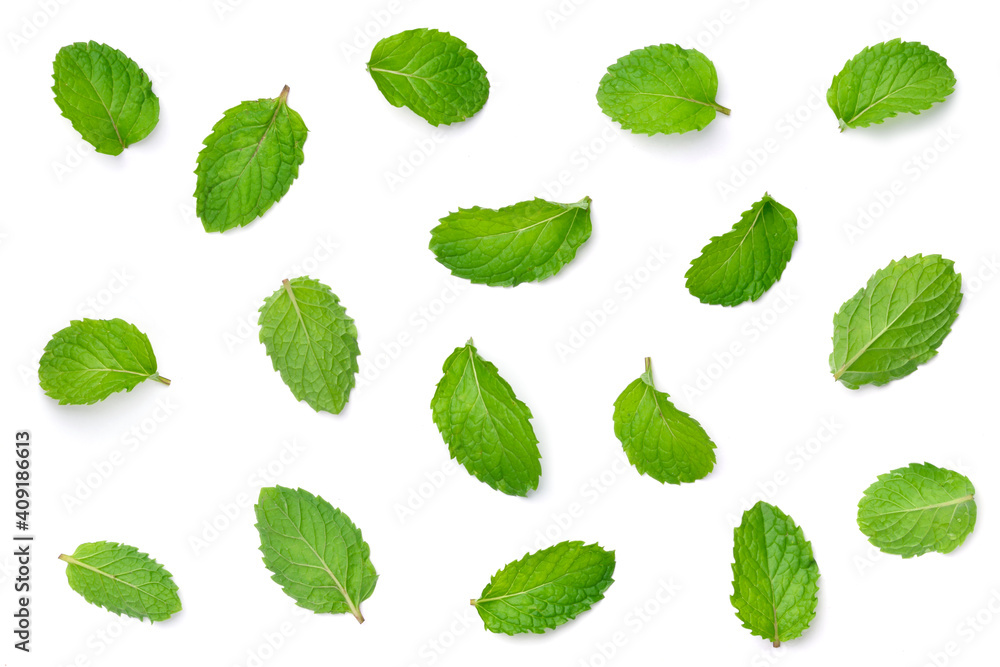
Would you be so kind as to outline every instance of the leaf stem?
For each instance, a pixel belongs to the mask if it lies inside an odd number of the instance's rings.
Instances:
[[[651,373],[651,357],[645,357],[645,370],[647,373]]]
[[[719,112],[727,116],[731,115],[731,110],[716,103],[713,103],[713,107]]]
[[[171,384],[171,380],[167,378],[163,377],[158,374],[151,376],[151,378],[156,381],[168,386]]]
[[[285,84],[278,98],[282,103],[287,103],[287,98],[290,91],[290,87]]]
[[[778,648],[782,645],[781,644],[780,640],[773,640],[772,645],[774,648]]]

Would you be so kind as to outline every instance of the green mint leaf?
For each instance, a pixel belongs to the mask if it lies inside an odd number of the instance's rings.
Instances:
[[[307,402],[314,410],[339,414],[347,403],[359,369],[357,358],[360,353],[357,340],[358,334],[354,323],[329,287],[308,277],[300,277],[283,281],[281,288],[265,300],[259,315],[260,338],[276,370],[297,400]]]
[[[974,498],[975,490],[971,482],[959,473],[924,463],[897,469],[882,475],[866,490],[858,506],[858,525],[871,543],[883,552],[908,558],[932,551],[948,553],[960,546],[975,527],[977,510]]]
[[[359,605],[371,596],[375,588],[378,576],[370,559],[370,550],[360,531],[347,515],[323,499],[304,490],[277,486],[262,488],[255,511],[264,564],[273,573],[271,577],[298,606],[319,613],[350,613],[361,623],[365,622]]]
[[[467,48],[466,43],[448,33],[430,29],[413,29],[381,39],[374,48],[367,69],[384,97],[395,107],[407,107],[434,126],[450,124],[463,121],[477,113],[486,103],[489,93],[489,82],[476,54]]]
[[[63,114],[87,142],[93,145],[100,154],[117,155],[130,145],[146,137],[157,125],[159,113],[159,100],[153,92],[150,79],[138,65],[121,52],[109,46],[92,41],[71,44],[60,49],[53,63],[53,71],[55,100]]]
[[[776,507],[762,501],[743,513],[741,525],[734,530],[733,595],[730,600],[737,611],[737,616],[751,633],[768,640],[776,647],[782,642],[798,638],[808,627],[816,613],[819,572],[811,546],[793,520]]]
[[[147,336],[131,324],[120,319],[102,320],[85,319],[80,321],[72,321],[70,325],[54,334],[44,349],[39,368],[39,382],[46,394],[64,404],[92,404],[122,390],[129,391],[149,378],[169,386],[170,381],[157,373],[156,359]]]
[[[663,44],[633,51],[613,64],[601,80],[597,94],[598,103],[604,113],[630,131],[647,135],[679,133],[703,129],[715,118],[717,113],[730,114],[730,110],[714,102],[718,87],[718,80],[714,64],[699,51],[668,44]]]
[[[716,462],[715,445],[697,421],[677,408],[670,402],[668,394],[656,390],[653,380],[650,359],[646,357],[646,371],[628,386],[615,401],[613,418],[615,434],[621,442],[629,461],[641,474],[645,474],[662,483],[680,484],[700,480],[712,471]]]
[[[432,230],[430,246],[438,261],[456,276],[476,283],[494,286],[515,286],[524,282],[538,282],[555,275],[575,257],[577,251],[591,235],[590,197],[573,204],[559,204],[536,198],[496,210],[477,207],[461,209],[440,220],[440,224]]]
[[[431,403],[433,419],[449,449],[450,455],[460,463],[473,475],[493,488],[510,495],[524,496],[538,486],[541,470],[538,442],[530,423],[531,410],[517,398],[510,386],[500,375],[495,365],[480,357],[471,339],[466,345],[455,350],[444,363],[443,376],[438,384]]]
[[[495,574],[478,599],[471,601],[490,632],[512,635],[523,633],[542,633],[566,623],[589,609],[604,597],[604,593],[614,581],[615,551],[607,551],[596,544],[586,545],[578,541],[566,541],[511,562]]]
[[[826,99],[840,122],[841,130],[878,124],[901,113],[917,114],[942,101],[955,90],[956,78],[943,57],[918,42],[903,42],[897,39],[867,47],[845,64],[841,72],[834,77]]]
[[[955,273],[953,262],[938,255],[918,255],[893,262],[873,275],[865,287],[843,304],[834,318],[833,351],[830,357],[830,367],[835,379],[851,389],[857,389],[865,383],[880,386],[909,374],[937,354],[937,349],[950,331],[962,299],[960,274]]]
[[[172,579],[172,575],[154,560],[134,547],[116,543],[102,541],[81,544],[71,556],[59,555],[60,559],[67,563],[66,573],[70,587],[90,603],[104,608],[118,615],[124,615],[142,620],[147,618],[152,622],[164,621],[182,609],[177,586]]]
[[[734,306],[747,301],[756,301],[780,278],[791,256],[797,237],[797,220],[793,212],[766,194],[746,212],[728,233],[712,238],[699,257],[693,260],[686,274],[686,285],[690,292],[704,303],[727,306]]]
[[[278,98],[247,101],[227,110],[206,139],[197,160],[196,212],[207,232],[222,232],[246,225],[261,216],[287,193],[304,160],[303,146],[307,137],[308,130],[300,115],[287,105],[289,89],[286,85]]]

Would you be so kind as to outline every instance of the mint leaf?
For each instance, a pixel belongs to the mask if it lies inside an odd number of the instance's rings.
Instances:
[[[489,82],[476,54],[467,48],[466,43],[448,33],[430,29],[413,29],[381,39],[374,48],[367,69],[382,94],[395,107],[407,107],[434,126],[450,124],[463,121],[477,113],[486,103],[489,93]]]
[[[538,282],[556,274],[575,257],[577,250],[589,239],[591,232],[590,205],[592,200],[588,197],[574,204],[559,204],[536,198],[496,210],[477,207],[461,209],[440,220],[440,224],[432,230],[430,246],[438,261],[456,276],[476,283],[494,286],[515,286],[524,282]]]
[[[712,238],[699,257],[693,260],[685,276],[687,289],[704,303],[728,306],[734,306],[747,301],[756,301],[781,277],[797,239],[797,220],[791,210],[775,201],[768,193],[745,212],[729,232]]]
[[[696,420],[678,409],[669,400],[669,395],[656,390],[652,375],[650,358],[646,358],[646,371],[628,386],[615,401],[613,418],[615,434],[621,442],[631,464],[642,474],[647,474],[661,483],[677,484],[695,481],[704,477],[713,470],[716,459],[714,451],[716,446]]]
[[[53,71],[55,100],[62,113],[87,142],[93,145],[100,154],[117,155],[130,145],[146,137],[158,123],[159,102],[146,73],[123,53],[109,46],[91,41],[71,44],[60,49],[53,63]]]
[[[70,587],[90,603],[104,608],[118,615],[124,615],[142,620],[147,618],[152,622],[164,621],[182,609],[177,586],[172,579],[172,575],[153,559],[131,546],[110,542],[101,541],[81,544],[71,556],[63,554],[58,557],[67,563],[66,574]]]
[[[318,613],[350,613],[361,623],[365,622],[359,605],[371,596],[375,588],[378,576],[370,559],[370,550],[360,531],[346,515],[323,499],[304,490],[277,486],[262,488],[255,511],[264,564],[273,573],[272,578],[297,605]]]
[[[566,541],[511,562],[495,574],[478,599],[471,601],[490,632],[512,635],[522,633],[542,633],[566,623],[589,609],[604,597],[604,593],[613,582],[615,563],[615,551],[607,551],[596,544],[586,545],[578,541]]]
[[[928,463],[914,464],[881,475],[866,491],[858,506],[858,525],[869,541],[883,552],[908,558],[932,551],[948,553],[960,546],[975,527],[977,512],[974,486],[965,476],[950,470],[938,468]]]
[[[668,44],[662,44],[633,51],[613,64],[601,80],[597,94],[597,100],[603,112],[626,129],[646,135],[680,133],[703,129],[715,119],[717,113],[729,115],[731,111],[715,102],[719,81],[713,63],[699,51]]]
[[[222,232],[248,224],[264,213],[287,193],[304,160],[303,148],[308,130],[300,115],[287,105],[289,89],[286,85],[278,98],[247,101],[227,110],[206,139],[197,160],[196,212],[207,232]]]
[[[39,382],[46,394],[61,404],[92,404],[122,390],[129,391],[149,378],[169,386],[170,381],[157,373],[156,359],[147,336],[131,324],[120,319],[102,320],[85,319],[80,321],[72,321],[70,325],[54,334],[44,349],[39,368]]]
[[[873,275],[865,287],[843,305],[834,318],[833,351],[830,357],[830,366],[835,379],[851,389],[857,389],[865,383],[880,386],[909,374],[937,354],[937,349],[950,331],[962,299],[960,274],[954,272],[953,262],[938,255],[918,255],[893,262]]]
[[[730,600],[737,611],[737,616],[751,633],[768,640],[776,647],[782,642],[797,638],[808,628],[816,613],[819,571],[813,555],[811,546],[793,520],[776,507],[761,501],[743,514],[741,525],[734,530],[733,595]]]
[[[282,287],[265,300],[259,315],[260,338],[276,370],[297,400],[305,401],[315,410],[339,414],[347,403],[359,369],[357,358],[360,353],[357,341],[358,333],[353,321],[329,287],[308,277],[300,277],[282,281]]]
[[[841,130],[878,124],[901,113],[917,114],[942,101],[955,90],[956,78],[943,57],[918,42],[903,42],[897,39],[867,47],[845,64],[841,72],[834,77],[827,95],[828,104],[840,122]]]
[[[529,490],[536,490],[541,473],[540,453],[537,447],[538,441],[530,424],[531,412],[525,404],[516,398],[509,384],[500,376],[496,366],[481,357],[470,339],[466,345],[455,350],[443,364],[444,375],[438,384],[431,403],[433,419],[449,449],[450,455],[460,463],[473,475],[493,488],[510,495],[525,496]]]

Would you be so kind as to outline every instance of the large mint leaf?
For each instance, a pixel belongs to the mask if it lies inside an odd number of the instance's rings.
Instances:
[[[440,220],[440,224],[432,230],[430,246],[438,261],[458,277],[493,286],[515,286],[521,283],[541,281],[556,274],[575,257],[577,250],[589,239],[591,232],[590,199],[586,198],[574,204],[559,204],[536,198],[496,210],[477,207],[461,209]]]
[[[878,124],[900,113],[917,114],[942,101],[953,92],[957,80],[943,57],[918,42],[903,42],[897,39],[867,47],[845,64],[841,72],[834,77],[826,99],[840,122],[841,130]]]
[[[716,460],[715,445],[698,422],[671,403],[668,394],[656,390],[653,380],[650,359],[646,357],[646,371],[628,386],[615,401],[613,418],[615,434],[621,442],[629,460],[641,474],[647,474],[659,482],[677,484],[696,481],[712,472]]]
[[[782,642],[797,638],[808,628],[816,613],[819,570],[813,556],[811,544],[792,520],[778,508],[762,501],[743,513],[742,524],[734,530],[733,594],[731,600],[744,627],[754,634],[770,641],[777,647]]]
[[[797,221],[793,212],[766,194],[746,212],[728,233],[712,238],[699,257],[693,260],[686,274],[687,289],[704,303],[728,306],[734,306],[747,301],[756,301],[780,278],[791,256],[797,237]]]
[[[613,64],[601,80],[596,98],[604,113],[632,132],[653,135],[659,133],[681,133],[705,128],[715,118],[717,113],[730,114],[730,110],[714,102],[718,87],[718,80],[714,64],[699,51],[668,44],[663,44],[633,51]]]
[[[960,274],[954,272],[953,262],[938,255],[917,255],[893,262],[873,275],[865,287],[843,305],[834,318],[833,351],[830,357],[830,366],[835,378],[852,390],[864,384],[882,385],[909,374],[937,354],[937,349],[950,331],[962,299]]]
[[[304,490],[277,486],[262,488],[255,511],[264,564],[273,573],[272,578],[301,607],[319,613],[350,613],[361,623],[365,622],[359,606],[374,592],[378,576],[370,559],[370,550],[360,531],[347,515],[323,499]]]
[[[536,437],[529,420],[532,416],[528,407],[516,397],[509,384],[502,378],[494,365],[480,356],[471,340],[464,346],[457,348],[443,364],[444,375],[438,384],[431,403],[433,419],[449,449],[450,454],[473,475],[493,488],[510,495],[525,496],[529,491],[537,488],[541,472],[540,457]]]
[[[447,33],[431,29],[413,29],[381,39],[374,48],[367,68],[382,94],[395,107],[406,106],[433,125],[447,125],[463,121],[477,113],[486,103],[489,93],[489,83],[486,74],[475,53],[468,49],[465,42]]]
[[[884,552],[908,558],[934,551],[947,554],[960,546],[975,527],[977,512],[974,486],[965,476],[950,470],[938,468],[928,463],[914,464],[881,475],[865,492],[858,506],[858,525],[871,543]]]
[[[478,599],[472,600],[487,629],[492,632],[510,635],[522,633],[542,633],[566,623],[587,610],[603,598],[604,593],[613,582],[615,563],[615,551],[607,551],[596,544],[586,545],[578,541],[567,541],[528,555],[507,565],[495,574]]]
[[[164,621],[182,609],[177,586],[173,581],[171,574],[152,558],[133,547],[122,544],[101,541],[81,544],[72,555],[59,555],[60,559],[67,563],[66,573],[70,587],[89,602],[119,615],[124,615],[142,620],[148,618],[151,622]]]
[[[60,49],[53,64],[53,71],[55,100],[63,114],[87,142],[93,145],[98,152],[110,155],[117,155],[130,145],[146,137],[158,123],[159,101],[153,92],[150,78],[137,64],[121,52],[109,46],[92,41],[71,44]]]
[[[289,89],[286,85],[278,98],[247,101],[227,110],[206,139],[197,160],[196,212],[207,232],[222,232],[248,224],[263,214],[287,193],[304,160],[303,148],[308,130],[300,115],[287,105]]]
[[[315,410],[338,414],[343,410],[355,385],[359,353],[357,328],[329,287],[308,277],[300,277],[283,281],[281,288],[265,300],[259,315],[260,338],[276,370],[298,400],[305,401]]]
[[[46,394],[64,404],[92,404],[122,390],[129,391],[149,378],[169,386],[171,381],[157,374],[157,362],[148,338],[133,325],[120,319],[102,320],[85,319],[80,321],[72,321],[69,326],[57,332],[46,345],[39,366],[39,382]]]

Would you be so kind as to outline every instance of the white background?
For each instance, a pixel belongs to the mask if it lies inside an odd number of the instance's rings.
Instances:
[[[11,556],[3,548],[3,655],[10,664],[43,666],[380,664],[406,665],[867,665],[986,664],[997,658],[1000,601],[996,490],[997,254],[1000,242],[994,206],[998,103],[995,2],[906,1],[873,1],[563,2],[438,0],[335,2],[283,1],[7,0],[0,18],[3,103],[2,313],[3,534],[12,527],[13,431],[28,428],[34,434],[34,649],[27,658],[11,650]],[[833,314],[879,267],[918,251],[951,257],[966,281],[961,314],[938,357],[911,376],[882,388],[852,392],[832,380],[827,366]],[[307,488],[347,512],[362,529],[381,577],[360,627],[352,617],[305,614],[268,578],[249,506],[270,464],[276,483]],[[196,153],[223,111],[243,100],[277,96],[284,83],[310,131],[299,179],[266,216],[242,230],[208,236],[193,215]],[[593,197],[594,234],[574,263],[545,284],[499,289],[454,281],[426,248],[435,221],[460,206],[502,206],[537,195],[563,201]],[[541,488],[527,499],[506,497],[451,465],[428,408],[445,357],[471,335],[533,411],[543,459]],[[364,369],[380,364],[340,416],[318,414],[292,398],[257,341],[256,308],[284,277],[307,272],[331,286],[358,324]],[[776,651],[741,627],[730,604],[733,518],[761,496],[783,507],[811,539],[822,575],[818,614],[807,635]],[[562,538],[596,541],[617,551],[616,581],[597,607],[548,635],[511,638],[487,633],[469,605],[499,566]],[[602,115],[593,96],[605,68],[633,48],[672,42],[701,49],[719,69],[719,102],[733,110],[701,132],[653,138],[622,133]],[[855,525],[856,502],[878,473],[923,460],[961,470],[975,483],[980,514],[976,531],[956,553],[905,560],[873,551]],[[384,100],[363,68],[373,42],[352,46],[366,25],[380,38],[415,26],[445,29],[467,41],[490,73],[490,100],[475,119],[440,131]],[[99,155],[83,143],[51,99],[51,60],[62,45],[91,38],[121,49],[153,76],[162,111],[156,131],[118,157]],[[899,35],[926,43],[947,57],[960,83],[948,102],[924,114],[842,134],[824,99],[831,77],[862,47]],[[148,334],[170,388],[152,382],[95,406],[60,407],[37,387],[37,358],[50,335],[80,316],[123,317]],[[759,302],[732,309],[702,305],[684,289],[683,273],[710,236],[726,231],[766,189],[798,215],[800,240],[780,283]],[[621,448],[612,431],[612,401],[641,371],[648,354],[659,386],[703,424],[718,446],[716,471],[695,485],[663,486],[620,465]],[[175,575],[185,610],[162,625],[122,621],[70,590],[57,555],[94,540],[124,541],[150,553]],[[856,221],[897,180],[899,194],[864,230]],[[599,328],[584,324],[609,299],[614,309]],[[559,352],[581,328],[588,335],[571,355]],[[384,28],[370,21],[389,7],[397,9]],[[613,657],[604,658],[600,646],[618,640]],[[279,462],[290,440],[299,452]]]

